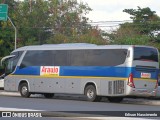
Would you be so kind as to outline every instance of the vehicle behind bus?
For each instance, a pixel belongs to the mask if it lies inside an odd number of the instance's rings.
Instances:
[[[156,48],[147,46],[118,45],[104,45],[82,44],[62,44],[58,45],[49,45],[29,46],[23,47],[13,51],[10,55],[3,58],[1,62],[5,61],[7,64],[5,74],[6,74],[4,88],[7,91],[20,91],[21,97],[28,97],[32,94],[44,94],[45,97],[49,98],[53,97],[54,93],[82,94],[86,94],[85,95],[88,101],[100,101],[102,97],[108,97],[109,102],[118,102],[122,101],[124,97],[150,97],[155,96],[155,92],[157,85],[157,79],[159,66],[158,59],[158,51]]]
[[[4,69],[0,67],[0,89],[4,89]]]
[[[159,69],[158,80],[158,86],[156,90],[156,94],[155,98],[158,99],[160,99],[160,71]]]

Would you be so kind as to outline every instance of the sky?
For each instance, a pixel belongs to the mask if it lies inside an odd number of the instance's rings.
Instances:
[[[125,9],[137,9],[137,5],[138,6],[142,8],[149,7],[153,12],[154,10],[159,17],[160,15],[160,0],[78,0],[88,4],[89,7],[93,9],[92,10],[87,16],[88,18],[94,22],[104,21],[118,21],[131,20],[130,17],[130,15],[122,11]],[[105,30],[106,26],[115,26],[119,23],[111,22],[106,22],[102,24],[102,22],[101,22],[101,26],[103,26]]]

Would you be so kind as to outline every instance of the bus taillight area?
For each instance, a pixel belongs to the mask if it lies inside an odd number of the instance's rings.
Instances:
[[[126,94],[130,96],[145,97],[155,97],[157,88],[156,85],[157,87],[157,80],[153,78],[149,78],[137,77],[138,74],[138,76],[142,74],[139,73],[135,73],[137,74],[132,75],[134,74],[130,74],[128,79],[126,91],[128,92]]]
[[[131,72],[128,78],[128,82],[127,85],[133,88],[135,88],[134,82],[133,79],[133,74]]]

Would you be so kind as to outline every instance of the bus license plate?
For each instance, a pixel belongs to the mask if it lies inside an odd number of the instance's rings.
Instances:
[[[141,73],[141,78],[151,78],[151,73]]]

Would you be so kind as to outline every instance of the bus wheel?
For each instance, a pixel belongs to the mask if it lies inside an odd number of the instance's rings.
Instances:
[[[123,99],[123,97],[108,97],[108,99],[110,102],[117,103],[121,102]]]
[[[27,83],[23,83],[21,84],[20,85],[20,92],[21,96],[26,98],[30,97],[31,93],[30,95],[28,88],[28,84]]]
[[[94,102],[100,101],[100,97],[96,95],[96,88],[92,85],[88,85],[85,89],[85,93],[84,91],[86,98],[87,96],[87,101]]]
[[[46,93],[44,94],[45,98],[53,98],[54,94],[52,93]]]

